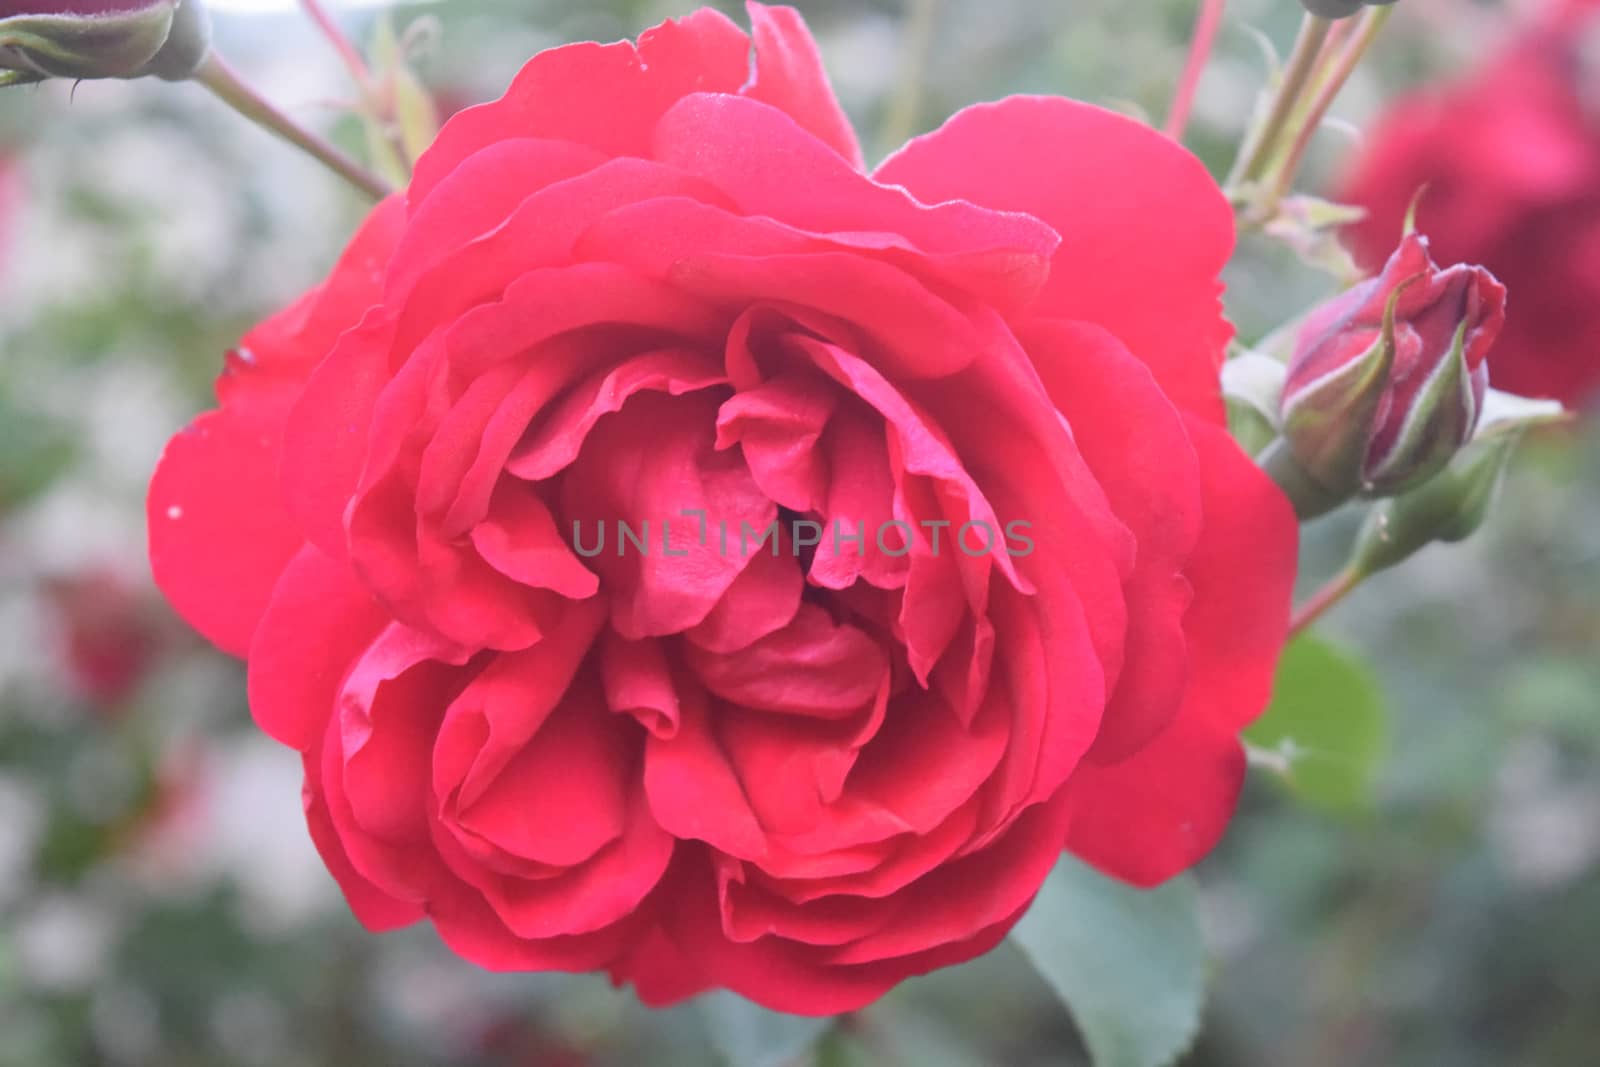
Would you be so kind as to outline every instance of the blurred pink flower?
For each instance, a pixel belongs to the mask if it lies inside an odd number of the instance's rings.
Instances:
[[[46,602],[59,622],[58,652],[69,687],[103,711],[116,711],[145,679],[165,643],[163,629],[151,598],[108,569],[94,568],[49,581],[45,587]]]
[[[9,264],[16,220],[21,210],[23,185],[20,166],[14,158],[0,152],[0,281],[4,280],[6,270]]]

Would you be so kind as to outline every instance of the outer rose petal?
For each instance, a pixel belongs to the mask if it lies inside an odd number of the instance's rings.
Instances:
[[[711,9],[703,9],[681,20],[670,20],[640,36],[638,45],[625,41],[611,44],[579,43],[538,53],[523,67],[502,99],[463,110],[452,117],[417,163],[408,194],[413,206],[421,204],[435,187],[474,153],[505,139],[512,130],[516,136],[570,141],[592,147],[610,156],[646,156],[653,124],[676,100],[693,91],[736,92],[749,76],[749,38],[725,16]]]
[[[403,199],[394,195],[377,205],[358,229],[326,280],[284,311],[260,324],[245,339],[240,352],[246,361],[276,378],[302,383],[318,361],[322,359],[340,335],[356,323],[366,308],[377,302],[383,290],[384,273],[407,224]],[[218,388],[225,406],[232,400],[221,383]]]
[[[308,752],[322,736],[327,719],[336,707],[339,688],[347,670],[388,623],[388,617],[347,569],[312,546],[302,546],[284,569],[249,648],[249,701],[253,718],[265,733],[284,744]]]
[[[855,1010],[873,1002],[904,979],[974,958],[995,947],[1020,918],[1025,906],[965,939],[914,954],[859,964],[833,965],[820,961],[815,947],[770,936],[746,943],[731,942],[723,933],[717,907],[717,889],[707,856],[685,856],[661,888],[665,899],[683,903],[663,914],[674,952],[659,945],[624,962],[617,977],[637,981],[641,1000],[663,1006],[699,983],[699,976],[661,974],[660,970],[688,960],[714,982],[773,1010],[812,1016],[832,1015]],[[682,847],[679,852],[694,854],[694,848]]]
[[[861,151],[822,71],[815,47],[796,11],[751,4],[750,12],[756,35],[752,64],[752,40],[724,15],[707,8],[642,33],[638,43],[576,44],[543,52],[528,62],[501,100],[464,110],[453,117],[418,163],[409,196],[415,206],[468,157],[514,132],[519,136],[573,141],[615,156],[648,156],[650,132],[657,119],[677,100],[693,92],[742,93],[780,108],[859,169]]]
[[[1184,569],[1195,595],[1184,621],[1190,660],[1190,702],[1199,706],[1207,719],[1241,730],[1261,713],[1270,698],[1278,656],[1287,640],[1293,586],[1298,564],[1298,525],[1287,499],[1240,450],[1226,432],[1192,417],[1187,420],[1190,438],[1200,459],[1205,524],[1199,542]]]
[[[176,610],[204,636],[230,655],[245,657],[256,627],[281,570],[302,543],[300,533],[278,502],[277,460],[282,413],[222,410],[207,412],[169,442],[152,481],[146,502],[153,578]]]
[[[1219,274],[1234,247],[1233,212],[1198,159],[1168,138],[1124,116],[1075,101],[1050,97],[1014,97],[964,109],[937,131],[914,140],[882,164],[874,176],[881,182],[902,185],[924,202],[964,199],[983,206],[1032,214],[1053,226],[1063,238],[1047,285],[1035,309],[1039,314],[1095,322],[1107,328],[1143,360],[1178,406],[1222,424],[1223,411],[1218,377],[1223,349],[1232,331],[1221,315]]]
[[[381,291],[382,267],[400,234],[404,205],[393,197],[374,209],[324,284],[250,333],[217,384],[222,409],[205,413],[168,444],[153,479],[147,501],[151,562],[155,580],[177,611],[201,633],[228,653],[243,657],[280,572],[303,541],[282,502],[278,473],[282,428],[299,385],[340,334]]]
[[[756,56],[754,76],[745,94],[782,109],[815,136],[831,146],[857,170],[865,168],[857,136],[832,91],[816,45],[798,11],[791,7],[772,7],[752,1],[746,5],[752,24]]]
[[[1185,621],[1190,661],[1190,688],[1177,721],[1132,758],[1108,767],[1082,764],[1067,787],[1074,812],[1068,835],[1067,849],[1108,873],[1138,885],[1156,885],[1198,862],[1219,840],[1234,810],[1246,766],[1236,733],[1262,711],[1269,697],[1278,654],[1286,639],[1297,552],[1297,526],[1287,501],[1239,450],[1224,431],[1191,417],[1187,425],[1200,460],[1206,526],[1186,569],[1196,596]]]
[[[409,925],[424,917],[424,909],[416,903],[397,899],[388,895],[355,870],[334,827],[319,782],[321,753],[312,753],[306,757],[306,781],[302,792],[308,827],[315,846],[344,895],[358,921],[372,932],[382,932]]]
[[[1189,672],[1184,649],[1184,619],[1191,602],[1191,586],[1183,570],[1203,527],[1199,468],[1181,416],[1162,393],[1147,370],[1110,333],[1088,324],[1041,320],[1022,331],[1022,337],[1053,400],[1072,427],[1074,438],[1116,511],[1137,537],[1136,567],[1125,583],[1128,617],[1125,658],[1090,757],[1099,763],[1115,762],[1133,753],[1172,721],[1182,701]]]
[[[1061,242],[1052,228],[1029,215],[993,210],[967,203],[922,204],[901,189],[885,187],[852,170],[778,109],[748,99],[699,92],[684,98],[666,112],[656,127],[654,142],[655,158],[682,172],[703,178],[724,192],[744,216],[775,220],[811,233],[848,235],[868,248],[870,234],[894,234],[926,254],[983,255],[1006,262],[1016,276],[1037,275],[1040,284]],[[747,223],[734,229],[759,232],[764,227]]]
[[[1234,811],[1246,769],[1243,751],[1233,730],[1205,722],[1185,709],[1177,721],[1134,757],[1111,768],[1081,764],[1067,788],[1074,815],[1067,834],[1067,850],[1110,875],[1141,887],[1154,887],[1199,862],[1220,839]]]

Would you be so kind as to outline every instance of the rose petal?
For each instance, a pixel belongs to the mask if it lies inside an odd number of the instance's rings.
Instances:
[[[1223,418],[1218,372],[1231,329],[1221,317],[1218,276],[1233,249],[1233,211],[1201,163],[1178,144],[1142,123],[1100,108],[1057,97],[1013,97],[1000,102],[966,108],[933,133],[914,140],[882,164],[873,176],[880,182],[903,185],[925,203],[964,200],[989,208],[1030,213],[1052,226],[1062,237],[1047,285],[1036,306],[1037,313],[1092,322],[1106,327],[1145,363],[1177,405],[1221,425]],[[1045,158],[1038,153],[1041,145],[1058,146]],[[1151,314],[1152,300],[1159,300],[1160,314]]]
[[[1137,537],[1138,551],[1134,569],[1125,582],[1128,625],[1124,659],[1090,758],[1109,763],[1130,755],[1173,720],[1182,702],[1189,676],[1183,619],[1191,601],[1191,588],[1183,568],[1203,528],[1200,471],[1182,419],[1145,368],[1107,331],[1087,324],[1040,320],[1021,333],[1053,400],[1071,425],[1076,443],[1102,486],[1115,513]],[[1103,401],[1110,395],[1119,399],[1114,406]]]
[[[683,95],[700,90],[735,92],[749,79],[750,39],[724,15],[707,8],[680,20],[670,20],[641,35],[637,47],[631,42],[575,44],[540,52],[523,67],[502,99],[458,112],[445,125],[427,152],[417,162],[409,193],[412,206],[422,204],[438,185],[471,155],[502,140],[510,129],[522,136],[569,141],[591,147],[609,156],[646,156],[654,126],[662,114]]]
[[[338,689],[351,665],[388,623],[388,617],[345,567],[309,545],[301,549],[284,569],[249,650],[249,704],[257,725],[272,738],[298,750],[307,751],[321,736],[337,705]]]
[[[1271,695],[1278,656],[1286,641],[1293,587],[1298,565],[1299,528],[1286,498],[1224,431],[1190,417],[1187,428],[1201,462],[1201,488],[1206,519],[1201,538],[1184,569],[1195,595],[1184,621],[1190,664],[1190,698],[1204,718],[1241,730],[1263,711]]]
[[[817,46],[797,9],[750,2],[745,5],[751,21],[755,53],[753,75],[743,94],[774,106],[790,115],[799,125],[830,146],[856,170],[865,168],[857,136],[838,102],[829,83]]]

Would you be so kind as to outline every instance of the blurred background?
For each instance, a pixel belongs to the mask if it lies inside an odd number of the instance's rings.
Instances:
[[[152,589],[144,557],[143,490],[165,439],[205,406],[223,353],[249,325],[319,279],[358,219],[360,204],[313,163],[244,124],[193,85],[102,82],[0,91],[0,1065],[578,1065],[714,1063],[693,1007],[651,1015],[598,978],[482,974],[445,952],[427,927],[374,938],[356,926],[308,841],[300,812],[298,758],[251,727],[240,668],[186,632]],[[1372,729],[1380,759],[1354,796],[1309,807],[1256,771],[1229,839],[1200,871],[1214,975],[1204,1034],[1186,1065],[1584,1067],[1600,1060],[1600,417],[1529,442],[1485,530],[1463,546],[1433,548],[1336,609],[1324,631],[1372,664],[1387,717]],[[1068,94],[1160,120],[1183,62],[1195,6],[1190,0],[983,0],[800,0],[871,159],[967,104],[1020,91]],[[1086,1063],[1069,1018],[1012,947],[903,987],[816,1053],[824,1064],[1026,1065]],[[434,20],[419,71],[447,110],[497,95],[529,54],[569,40],[622,38],[690,8],[686,0],[452,0],[394,10],[397,25]],[[1539,4],[1405,0],[1317,144],[1306,186],[1315,189],[1355,151],[1355,133],[1399,93],[1430,80],[1459,80],[1538,15]],[[341,107],[354,91],[333,53],[286,2],[217,0],[219,47],[275,100],[359,150],[362,133]],[[1220,175],[1267,70],[1261,38],[1285,52],[1300,13],[1294,0],[1233,0],[1187,139]],[[1248,342],[1336,288],[1273,240],[1248,239],[1230,273],[1229,308]],[[1332,571],[1356,519],[1338,514],[1307,530],[1308,573]],[[375,12],[333,5],[358,39],[371,35]],[[1541,284],[1567,284],[1554,260]]]

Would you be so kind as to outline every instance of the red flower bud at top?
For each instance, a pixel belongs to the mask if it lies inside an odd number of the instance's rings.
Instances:
[[[1431,261],[1424,236],[1408,234],[1380,273],[1315,311],[1304,326],[1288,370],[1282,402],[1283,433],[1295,460],[1313,481],[1333,494],[1389,495],[1420,483],[1437,473],[1474,433],[1488,383],[1487,353],[1504,324],[1506,289],[1482,266],[1458,265],[1442,270]]]
[[[54,77],[81,79],[156,76],[179,81],[192,75],[209,50],[211,24],[202,0],[9,0],[0,6],[0,85],[26,83]]]

